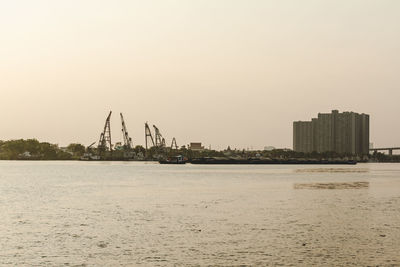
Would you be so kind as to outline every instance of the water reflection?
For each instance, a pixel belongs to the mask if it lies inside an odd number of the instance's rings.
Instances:
[[[366,168],[307,168],[305,169],[295,169],[294,171],[297,173],[368,173],[370,169]]]
[[[330,182],[328,183],[298,183],[294,184],[294,189],[362,189],[369,188],[369,182]]]
[[[400,266],[400,257],[398,251],[400,247],[400,165],[384,164],[360,164],[356,166],[208,166],[167,166],[141,163],[107,164],[92,162],[0,162],[0,210],[2,217],[0,228],[0,266],[247,266]]]

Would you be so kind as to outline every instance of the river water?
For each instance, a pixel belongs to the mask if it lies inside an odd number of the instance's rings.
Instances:
[[[0,161],[0,265],[25,266],[207,266],[257,265],[272,266],[400,266],[400,164],[359,164],[355,166],[249,165],[202,166],[198,165],[159,165],[155,163],[122,162],[24,162]]]

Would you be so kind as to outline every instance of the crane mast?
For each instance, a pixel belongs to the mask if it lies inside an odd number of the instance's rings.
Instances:
[[[128,149],[132,149],[132,140],[129,136],[127,129],[122,113],[120,113],[121,120],[122,126],[122,130],[124,141],[124,146]]]
[[[178,149],[178,145],[177,144],[175,136],[172,140],[171,147],[171,149]]]
[[[101,151],[112,151],[111,135],[110,122],[112,112],[111,110],[106,120],[103,132],[101,133],[100,138],[98,144],[98,149]]]
[[[155,132],[155,146],[158,147],[165,147],[165,140],[162,136],[158,128],[154,125],[153,125]]]
[[[154,140],[149,126],[147,122],[145,124],[145,141],[146,151],[148,148],[148,140],[149,138],[152,144],[152,146],[155,146]]]

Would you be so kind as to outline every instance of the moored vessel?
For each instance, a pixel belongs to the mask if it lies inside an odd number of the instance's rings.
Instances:
[[[187,163],[187,159],[183,156],[181,155],[177,155],[179,156],[171,157],[170,157],[166,159],[159,160],[159,163],[162,164],[185,164]]]
[[[354,165],[358,163],[353,160],[339,160],[317,159],[273,159],[251,158],[244,159],[224,158],[220,158],[207,157],[203,158],[196,158],[191,160],[190,163],[195,164],[325,164],[329,165],[334,164]]]

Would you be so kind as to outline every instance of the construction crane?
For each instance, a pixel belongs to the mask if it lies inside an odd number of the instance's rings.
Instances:
[[[99,151],[112,151],[111,135],[110,122],[112,112],[111,110],[106,120],[103,132],[101,133],[99,141],[98,146]]]
[[[152,146],[155,146],[154,140],[149,126],[147,122],[145,124],[145,141],[146,151],[148,148],[148,141],[149,137],[152,144]]]
[[[91,149],[91,147],[95,144],[97,143],[95,142],[94,142],[88,146],[87,149],[87,150]]]
[[[177,144],[175,136],[172,140],[171,147],[171,149],[178,149],[178,145]]]
[[[122,113],[120,113],[121,120],[122,126],[122,130],[124,142],[124,147],[127,149],[131,150],[132,148],[132,139],[129,137],[125,122],[124,123],[124,119]]]
[[[155,132],[155,146],[158,147],[165,147],[165,140],[162,136],[158,128],[154,125],[153,125]]]
[[[87,153],[92,151],[92,147],[98,142],[95,142],[91,143],[88,147],[87,146],[85,150],[86,152]]]

